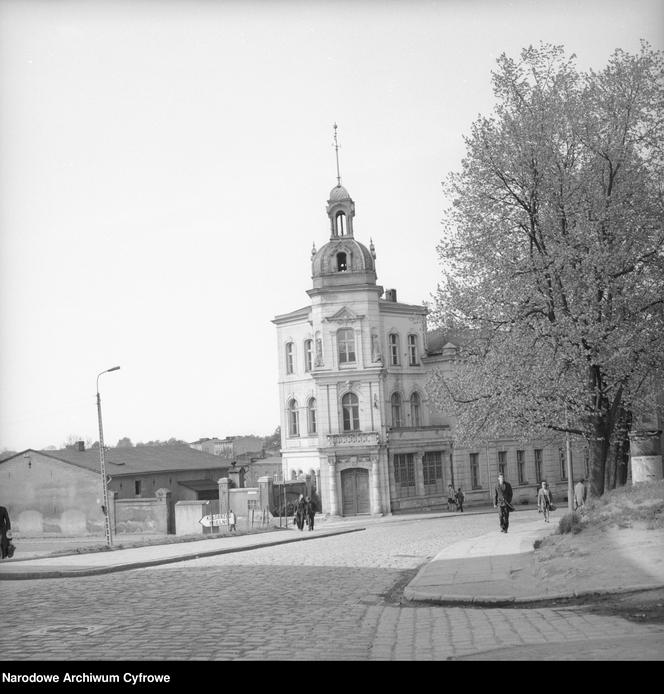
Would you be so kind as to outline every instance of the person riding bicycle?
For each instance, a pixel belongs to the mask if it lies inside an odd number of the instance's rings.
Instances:
[[[543,513],[545,522],[549,522],[549,515],[551,508],[553,505],[553,501],[551,492],[546,481],[542,481],[541,487],[538,491],[537,499],[538,507],[538,512]]]

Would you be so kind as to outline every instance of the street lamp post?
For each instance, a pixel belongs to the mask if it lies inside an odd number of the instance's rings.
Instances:
[[[104,454],[104,446],[102,421],[101,400],[99,390],[99,378],[102,374],[114,371],[119,370],[121,366],[116,366],[101,372],[97,376],[97,386],[96,390],[99,434],[100,469],[103,500],[103,510],[105,518],[105,528],[106,542],[109,548],[112,547],[112,539],[110,519],[110,511],[108,501],[108,493]]]

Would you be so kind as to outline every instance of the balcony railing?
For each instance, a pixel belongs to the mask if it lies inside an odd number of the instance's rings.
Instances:
[[[327,436],[329,445],[337,447],[342,446],[377,446],[379,442],[379,436],[378,432],[345,432],[337,434],[328,434]]]

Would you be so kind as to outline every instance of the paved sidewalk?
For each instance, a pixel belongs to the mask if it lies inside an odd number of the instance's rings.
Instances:
[[[631,575],[631,580],[626,581],[624,571],[609,574],[597,572],[589,580],[585,577],[569,576],[564,579],[547,580],[537,574],[534,543],[555,532],[557,524],[544,525],[541,520],[524,522],[516,520],[506,535],[497,531],[448,546],[423,567],[405,589],[404,598],[413,601],[428,601],[441,604],[450,603],[493,605],[524,604],[607,594],[616,594],[664,588],[664,577],[652,574],[645,583],[643,573],[635,569]]]

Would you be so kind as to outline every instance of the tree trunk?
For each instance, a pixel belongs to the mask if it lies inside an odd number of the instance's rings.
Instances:
[[[606,424],[602,418],[598,417],[592,422],[593,434],[594,434],[588,443],[589,449],[590,481],[589,494],[593,497],[601,497],[605,490],[606,480],[606,469],[609,446],[608,444],[609,438],[606,434]]]
[[[613,444],[609,446],[607,453],[607,458],[605,464],[605,491],[609,491],[616,488],[617,471],[618,447],[614,442]]]

